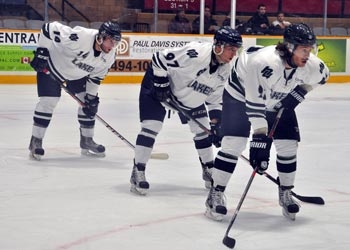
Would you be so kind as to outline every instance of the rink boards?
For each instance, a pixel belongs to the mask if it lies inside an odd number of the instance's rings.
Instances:
[[[144,73],[148,66],[154,52],[165,49],[178,48],[183,46],[192,41],[212,41],[212,35],[182,35],[147,33],[122,33],[122,40],[117,48],[117,57],[116,61],[112,66],[108,75],[102,83],[140,83]],[[16,30],[0,29],[0,83],[9,84],[32,84],[36,83],[36,75],[29,63],[33,58],[33,51],[36,49],[39,36],[39,31],[35,30]],[[338,83],[343,83],[350,82],[350,57],[346,57],[346,52],[350,46],[350,41],[349,37],[337,37],[323,36],[318,38],[318,55],[327,65],[332,73],[329,82]],[[283,39],[279,36],[250,36],[243,36],[243,43],[245,47],[257,45],[272,45]]]

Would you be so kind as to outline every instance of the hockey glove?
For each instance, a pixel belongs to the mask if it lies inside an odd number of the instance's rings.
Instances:
[[[281,109],[282,108],[292,110],[294,110],[297,105],[301,103],[304,99],[304,98],[307,93],[307,91],[301,87],[300,86],[296,86],[289,94],[274,106],[274,109],[277,111]]]
[[[210,138],[213,145],[218,148],[221,147],[222,136],[221,131],[221,125],[218,121],[217,123],[210,123],[211,130],[210,128],[211,133]]]
[[[267,137],[266,135],[258,134],[257,135],[253,135],[252,140],[250,143],[250,163],[254,170],[257,166],[258,167],[257,172],[259,174],[263,174],[263,172],[267,170],[269,162],[271,143],[272,145],[272,139]]]
[[[85,114],[91,119],[93,119],[96,114],[98,110],[99,101],[99,97],[97,95],[95,96],[88,94],[86,94],[84,99],[85,99],[84,107],[82,109]]]
[[[33,69],[38,72],[46,72],[48,68],[48,62],[50,55],[48,49],[43,47],[38,47],[34,54],[34,57],[30,64]]]
[[[168,80],[166,81],[165,82],[165,78],[163,82],[154,82],[153,85],[154,95],[157,100],[161,102],[164,102],[169,98],[171,93],[170,84]]]

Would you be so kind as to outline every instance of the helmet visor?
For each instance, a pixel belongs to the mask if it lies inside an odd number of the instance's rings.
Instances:
[[[293,50],[292,50],[295,55],[301,58],[309,57],[310,54],[313,54],[317,56],[318,52],[318,48],[316,44],[312,45],[299,45],[295,46]]]
[[[117,47],[120,41],[120,39],[118,40],[114,39],[116,38],[111,36],[107,36],[104,38],[104,42],[108,44],[109,44],[110,47],[115,48]]]

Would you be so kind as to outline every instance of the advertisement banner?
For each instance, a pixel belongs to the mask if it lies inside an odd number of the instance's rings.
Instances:
[[[33,71],[29,64],[31,59],[33,58],[33,51],[35,50],[38,40],[39,36],[39,32],[30,32],[8,31],[0,31],[0,71]]]
[[[318,52],[317,56],[325,62],[331,72],[335,72],[344,73],[346,72],[346,39],[330,39],[322,38],[317,40],[318,48]],[[260,45],[265,46],[277,44],[280,41],[282,41],[282,39],[257,38],[256,44]]]
[[[150,63],[153,53],[161,50],[168,49],[179,48],[184,46],[192,41],[212,41],[212,36],[201,37],[183,36],[173,36],[165,35],[155,36],[133,35],[124,35],[120,43],[117,48],[117,59],[115,64],[111,68],[110,72],[145,72],[145,71]]]
[[[16,45],[0,45],[0,71],[33,71],[33,70],[29,64],[33,57],[33,50],[36,48],[26,46]]]
[[[108,83],[140,83],[144,73],[150,64],[153,53],[166,49],[176,49],[184,46],[192,41],[205,41],[212,42],[213,38],[212,35],[184,35],[162,34],[151,34],[147,35],[143,34],[123,33],[122,40],[118,45],[116,53],[116,61],[112,66],[104,81]],[[39,35],[39,31],[15,30],[0,30],[0,83],[35,83],[35,71],[30,67],[30,63],[34,56],[34,51],[37,47]],[[346,50],[350,43],[350,39],[330,38],[318,39],[318,56],[325,61],[332,73],[331,77],[336,82],[349,82],[350,60],[346,58]],[[243,41],[244,47],[248,47],[258,45],[266,46],[276,44],[281,40],[275,37],[271,38],[265,37],[243,36]]]

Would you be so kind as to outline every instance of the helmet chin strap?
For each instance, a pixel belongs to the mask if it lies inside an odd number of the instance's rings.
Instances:
[[[224,49],[224,45],[222,44],[223,45],[218,46],[220,45],[213,45],[213,52],[214,54],[219,56],[220,55],[223,53]],[[220,49],[220,51],[218,52],[216,52],[216,47],[219,47]]]
[[[96,43],[98,46],[101,52],[102,51],[103,51],[102,47],[101,46],[103,42],[103,38],[101,38],[97,35],[95,39]]]
[[[223,44],[221,45],[213,45],[213,49],[212,49],[214,54],[216,55],[216,59],[219,64],[222,64],[223,63],[220,57],[220,55],[222,55],[224,51],[224,46]],[[220,51],[218,52],[216,52],[216,47],[220,48]]]
[[[297,68],[298,66],[294,63],[292,61],[292,57],[296,48],[296,46],[294,44],[288,43],[287,46],[289,52],[290,52],[289,56],[286,57],[286,61],[289,66],[293,68]]]

